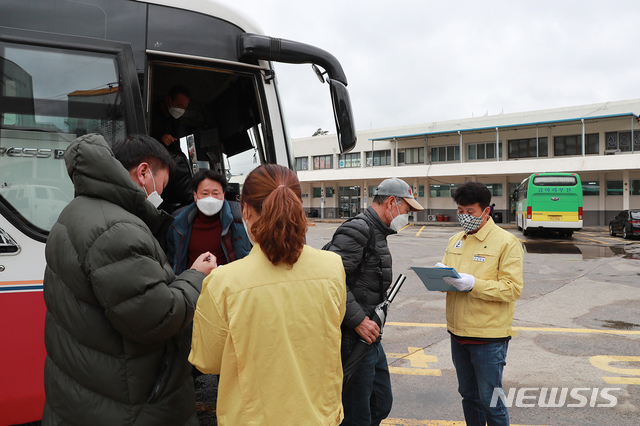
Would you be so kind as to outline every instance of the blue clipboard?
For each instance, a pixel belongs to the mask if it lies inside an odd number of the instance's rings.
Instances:
[[[460,290],[446,283],[443,278],[448,276],[451,277],[460,278],[458,272],[453,268],[423,267],[411,267],[421,280],[428,291],[447,291],[459,292]]]

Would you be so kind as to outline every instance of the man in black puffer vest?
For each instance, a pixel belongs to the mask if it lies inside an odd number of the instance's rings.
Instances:
[[[342,359],[343,365],[359,339],[365,340],[370,346],[355,376],[352,386],[342,394],[345,416],[342,425],[355,425],[362,426],[377,425],[389,415],[392,403],[392,396],[389,372],[385,353],[379,338],[381,330],[376,323],[370,319],[377,304],[382,302],[386,291],[392,282],[392,259],[387,243],[387,236],[395,233],[408,224],[408,211],[418,211],[424,209],[413,197],[411,187],[400,179],[393,178],[383,181],[378,187],[372,205],[354,219],[346,222],[337,229],[331,241],[325,249],[341,255],[347,278],[347,304],[345,317],[342,324]],[[369,240],[373,231],[373,241]],[[374,249],[367,248],[370,244]]]
[[[186,330],[193,318],[203,279],[215,266],[215,258],[207,259],[210,253],[203,253],[191,268],[176,277],[156,237],[164,235],[172,219],[166,212],[157,209],[172,166],[171,156],[159,143],[146,135],[132,135],[116,145],[112,151],[102,136],[91,134],[76,139],[65,152],[66,167],[74,185],[76,196],[62,212],[50,232],[45,251],[47,263],[44,280],[44,296],[47,309],[45,324],[45,341],[47,352],[44,375],[46,400],[42,426],[90,425],[95,426],[198,426],[195,414],[195,392],[188,356],[190,349],[190,335]]]

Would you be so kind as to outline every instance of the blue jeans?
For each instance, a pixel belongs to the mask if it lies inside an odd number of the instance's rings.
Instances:
[[[376,426],[390,414],[392,403],[392,395],[390,379],[386,356],[381,343],[380,342],[371,344],[355,376],[353,383],[348,391],[342,395],[342,399],[345,416],[341,426]],[[354,346],[359,340],[351,338],[343,337],[341,350],[343,366]]]
[[[496,426],[509,425],[509,418],[506,406],[501,398],[497,398],[497,403],[494,408],[490,406],[495,388],[497,392],[502,392],[502,376],[507,354],[508,341],[503,341],[480,344],[460,344],[451,335],[451,349],[453,362],[456,370],[459,385],[458,390],[463,398],[462,403],[464,415],[467,426]]]

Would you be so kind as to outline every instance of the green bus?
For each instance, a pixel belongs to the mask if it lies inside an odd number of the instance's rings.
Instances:
[[[582,229],[583,223],[583,196],[581,180],[577,173],[535,173],[523,180],[513,193],[513,197],[517,204],[516,223],[526,237],[536,230],[548,230],[557,231],[560,235],[568,237],[572,236],[573,232]]]

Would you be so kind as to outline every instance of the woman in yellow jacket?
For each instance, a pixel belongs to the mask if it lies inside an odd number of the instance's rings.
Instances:
[[[340,327],[345,312],[346,300],[345,273],[339,255],[305,246],[304,240],[308,224],[302,207],[300,182],[292,171],[279,165],[263,165],[248,174],[241,195],[242,216],[254,246],[247,257],[216,269],[205,279],[194,318],[192,346],[189,361],[205,374],[220,374],[217,407],[218,425],[339,425],[344,417],[341,402],[342,372],[340,353],[341,332]]]

